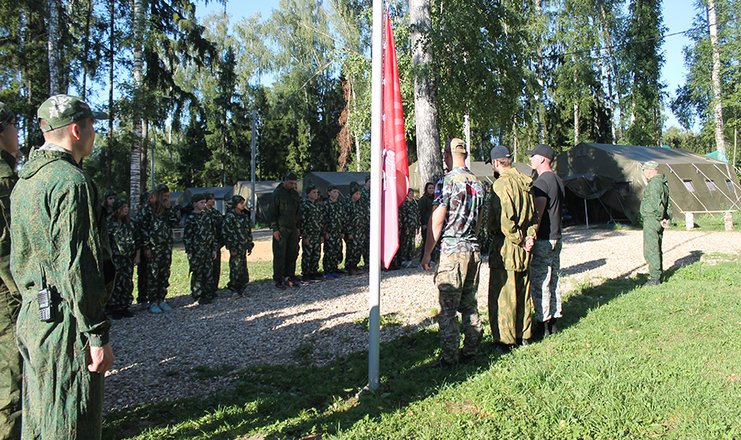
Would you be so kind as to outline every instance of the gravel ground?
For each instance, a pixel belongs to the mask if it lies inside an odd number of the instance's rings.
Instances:
[[[257,364],[294,364],[310,362],[323,365],[342,355],[367,349],[367,332],[359,322],[367,316],[368,276],[368,274],[317,283],[283,291],[277,289],[270,283],[257,283],[250,286],[246,297],[233,297],[222,291],[218,300],[209,306],[191,307],[189,297],[174,298],[171,302],[175,310],[157,317],[139,309],[133,318],[115,321],[111,337],[116,357],[115,368],[106,375],[106,411],[184,397],[207,395],[228,386],[242,368]],[[647,271],[643,262],[641,231],[587,229],[576,227],[565,232],[562,256],[562,289],[565,293],[579,283],[629,276]],[[433,323],[438,304],[431,274],[416,267],[382,274],[381,310],[383,315],[395,313],[399,325],[382,328],[381,341],[388,341]],[[704,254],[741,254],[741,233],[668,230],[664,236],[664,265],[669,268],[699,261]],[[480,309],[486,310],[488,266],[483,264],[479,294]]]

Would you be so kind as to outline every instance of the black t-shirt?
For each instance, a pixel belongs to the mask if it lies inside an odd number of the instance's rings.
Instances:
[[[533,185],[534,197],[545,197],[547,201],[546,206],[546,211],[543,215],[537,234],[537,239],[550,240],[556,240],[561,239],[561,209],[564,199],[565,192],[563,183],[559,177],[553,172],[548,171],[538,176]]]

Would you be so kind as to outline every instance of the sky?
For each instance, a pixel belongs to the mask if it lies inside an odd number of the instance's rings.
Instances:
[[[663,47],[665,60],[662,70],[662,81],[666,86],[664,90],[668,95],[670,99],[674,98],[677,87],[683,83],[687,71],[684,65],[683,47],[689,44],[689,39],[683,35],[666,36]],[[694,7],[694,0],[664,0],[662,4],[664,23],[666,30],[665,35],[668,35],[688,30],[696,13]],[[279,0],[232,0],[227,2],[226,11],[233,23],[238,22],[243,17],[247,17],[259,12],[264,20],[268,18],[272,10],[278,7]],[[219,5],[212,1],[209,5],[204,7],[202,1],[198,6],[198,15],[201,17],[224,10],[224,6]],[[665,128],[673,126],[680,126],[670,109],[665,110],[666,119]]]

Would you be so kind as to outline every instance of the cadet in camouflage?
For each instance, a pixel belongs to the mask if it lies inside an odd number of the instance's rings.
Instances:
[[[195,194],[192,198],[193,211],[188,217],[184,228],[183,241],[190,268],[191,280],[191,295],[198,304],[208,304],[213,300],[215,292],[213,280],[213,261],[216,256],[216,248],[217,244],[214,236],[212,218],[206,211],[206,194]]]
[[[301,230],[302,238],[302,260],[301,264],[303,277],[305,281],[319,278],[319,263],[321,256],[321,244],[323,240],[324,221],[323,214],[323,209],[319,201],[319,191],[315,186],[309,185],[306,190],[306,197],[303,201],[302,208],[302,226]]]
[[[213,231],[217,248],[216,257],[213,262],[213,277],[214,285],[213,289],[215,293],[219,289],[219,285],[221,272],[221,248],[224,244],[222,234],[222,229],[224,217],[219,210],[215,208],[215,196],[211,193],[206,193],[206,213],[211,219],[214,231]]]
[[[93,119],[106,117],[90,110],[89,106],[78,98],[66,95],[56,95],[43,102],[37,113],[46,143],[30,154],[11,197],[11,270],[23,297],[17,325],[17,341],[24,362],[22,420],[22,439],[99,439],[101,435],[104,374],[113,364],[113,353],[109,340],[110,321],[105,317],[104,308],[109,298],[102,266],[102,242],[97,219],[101,201],[94,183],[80,165],[81,158],[91,154],[95,137]],[[49,307],[44,307],[39,298],[50,298]],[[49,295],[39,293],[45,284]],[[48,311],[51,317],[42,316],[42,311]]]
[[[156,201],[156,194],[148,192],[144,192],[140,197],[139,210],[134,223],[135,227],[137,244],[139,251],[139,262],[137,266],[137,304],[145,304],[149,302],[147,296],[147,280],[149,276],[148,267],[148,259],[145,252],[148,248],[148,243],[145,235],[143,231],[142,219],[144,215],[145,209],[153,207]]]
[[[245,199],[238,195],[234,195],[231,200],[231,207],[225,215],[222,230],[222,236],[226,247],[230,254],[229,264],[230,274],[228,289],[240,295],[242,295],[246,286],[249,281],[249,274],[247,265],[246,254],[251,254],[254,245],[251,228],[251,219],[245,205]]]
[[[322,262],[325,276],[331,276],[338,273],[340,264],[343,259],[343,247],[342,240],[345,229],[345,205],[339,198],[339,190],[331,184],[328,188],[328,199],[323,203],[324,223],[324,253]]]
[[[370,175],[365,176],[365,183],[361,190],[361,204],[362,212],[360,220],[360,232],[356,237],[362,252],[361,256],[366,267],[368,266],[370,245],[370,212],[371,192],[370,194],[371,180]]]
[[[363,242],[365,208],[361,199],[361,195],[360,188],[357,183],[353,182],[350,187],[351,198],[346,202],[346,222],[345,237],[347,249],[345,260],[345,268],[352,276],[358,272],[358,265],[363,254],[364,240]]]
[[[4,103],[0,102],[0,160],[0,208],[2,212],[0,219],[0,359],[3,359],[3,366],[0,370],[0,439],[20,439],[21,429],[21,397],[22,363],[16,340],[15,328],[21,302],[21,298],[10,270],[10,250],[11,246],[10,223],[10,195],[18,179],[16,172],[16,158],[20,153],[18,146],[18,134],[15,115]]]
[[[654,161],[649,161],[642,164],[641,168],[647,181],[640,207],[640,212],[643,224],[643,236],[644,256],[649,268],[649,279],[646,285],[659,285],[662,281],[663,263],[662,242],[664,229],[668,227],[672,214],[672,209],[669,197],[668,179],[662,174],[658,172],[658,163]]]
[[[419,227],[419,206],[410,189],[407,196],[399,209],[399,250],[397,254],[403,266],[408,266],[415,255],[416,245],[416,238]]]
[[[139,252],[136,240],[136,233],[133,225],[129,218],[129,206],[127,200],[118,200],[114,203],[109,232],[111,246],[116,273],[113,292],[107,307],[110,316],[114,319],[133,316],[128,308],[133,303],[133,272],[134,266],[138,261]]]

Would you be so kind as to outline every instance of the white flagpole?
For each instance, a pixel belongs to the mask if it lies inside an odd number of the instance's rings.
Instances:
[[[369,255],[370,261],[366,263],[369,267],[369,356],[368,387],[371,391],[376,391],[379,387],[380,313],[380,268],[381,254],[380,250],[381,232],[381,172],[382,150],[382,88],[383,58],[382,50],[384,29],[383,24],[383,0],[373,0],[372,64],[372,109],[371,142],[371,183]]]

